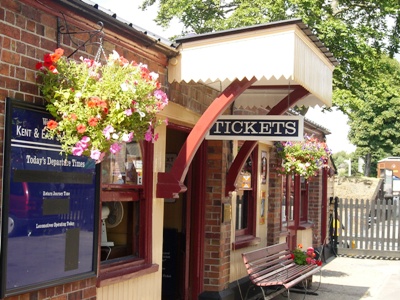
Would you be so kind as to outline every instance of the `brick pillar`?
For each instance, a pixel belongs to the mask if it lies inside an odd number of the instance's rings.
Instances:
[[[278,243],[281,233],[281,210],[283,195],[283,177],[277,173],[276,169],[281,163],[279,158],[276,153],[273,147],[270,153],[270,160],[269,164],[270,168],[269,173],[269,197],[267,215],[267,224],[268,228],[267,233],[267,244],[272,245]]]
[[[321,229],[321,221],[322,213],[327,213],[322,211],[322,205],[321,201],[323,200],[322,189],[323,184],[322,181],[322,172],[319,172],[318,176],[311,177],[308,179],[309,185],[309,189],[308,193],[309,197],[308,202],[309,206],[308,211],[308,219],[314,224],[313,229],[313,246],[318,247],[322,244]]]
[[[205,222],[205,244],[204,291],[218,292],[228,288],[229,283],[231,243],[230,239],[231,229],[231,223],[222,223],[222,203],[230,203],[230,198],[224,197],[225,193],[226,172],[227,166],[228,142],[218,141],[208,141],[207,172],[207,190]]]

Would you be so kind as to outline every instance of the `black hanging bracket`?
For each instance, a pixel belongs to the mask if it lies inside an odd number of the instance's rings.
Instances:
[[[63,17],[63,25],[61,19],[57,17],[57,46],[60,47],[61,41],[61,35],[66,34],[70,37],[71,41],[77,48],[67,57],[69,58],[75,54],[79,49],[83,48],[87,45],[94,44],[98,44],[100,48],[102,45],[102,40],[104,33],[103,31],[104,25],[102,21],[96,22],[100,29],[91,30],[83,31],[85,30],[79,31],[71,31],[63,13],[61,13]],[[87,34],[88,36],[87,40],[83,42],[78,42],[72,37],[76,34]],[[97,36],[100,39],[96,40]]]

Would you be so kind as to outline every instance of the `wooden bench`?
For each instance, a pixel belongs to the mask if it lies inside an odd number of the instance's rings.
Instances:
[[[242,254],[243,261],[246,267],[249,278],[252,284],[247,291],[245,300],[246,299],[251,288],[255,286],[261,289],[264,300],[271,299],[277,295],[285,291],[288,291],[288,298],[290,299],[289,289],[300,283],[321,270],[321,267],[316,265],[299,265],[295,264],[288,246],[287,243],[282,243],[266,247]]]

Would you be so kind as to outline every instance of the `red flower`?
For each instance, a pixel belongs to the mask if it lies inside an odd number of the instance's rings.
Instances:
[[[45,67],[49,68],[54,65],[51,63],[53,62],[50,62],[44,61],[44,65]]]
[[[59,48],[55,50],[55,53],[48,55],[50,56],[45,59],[50,59],[52,63],[56,63],[63,54],[64,52],[64,50],[60,48]]]
[[[97,125],[98,121],[99,120],[95,117],[90,117],[88,120],[89,127],[90,126],[95,127]]]
[[[104,100],[98,100],[97,102],[97,106],[105,108],[107,107],[107,102]]]
[[[321,260],[317,260],[316,263],[318,266],[322,266],[322,261]]]
[[[49,63],[52,64],[53,60],[52,62],[52,58],[51,54],[48,54],[48,53],[44,55],[44,61],[45,63]]]
[[[86,131],[86,126],[82,124],[80,124],[76,126],[77,130],[77,132],[82,134],[83,133]]]
[[[50,65],[49,68],[50,71],[55,74],[58,74],[58,71],[54,65]]]
[[[38,70],[42,68],[43,66],[44,65],[40,62],[39,61],[36,65],[36,69]]]
[[[49,128],[51,130],[55,129],[58,125],[58,124],[57,122],[53,120],[49,120],[47,123],[47,128]]]
[[[92,108],[96,107],[96,102],[93,100],[89,100],[87,103],[88,107]]]

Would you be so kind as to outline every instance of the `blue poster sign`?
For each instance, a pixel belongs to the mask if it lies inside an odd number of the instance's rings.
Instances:
[[[94,276],[97,251],[95,229],[97,215],[96,196],[96,180],[95,163],[86,157],[66,156],[61,150],[60,144],[47,136],[45,128],[51,115],[43,109],[14,100],[7,99],[5,153],[3,180],[2,281],[2,294],[10,295],[34,287],[56,284],[87,276]]]

